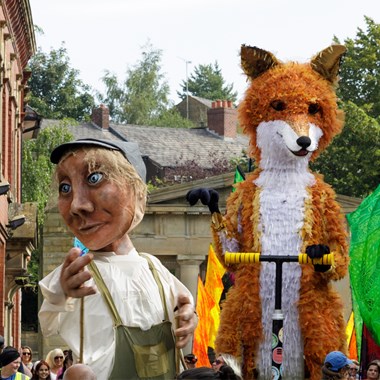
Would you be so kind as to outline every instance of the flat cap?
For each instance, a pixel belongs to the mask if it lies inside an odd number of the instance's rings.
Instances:
[[[145,183],[146,181],[146,168],[140,152],[138,144],[134,142],[130,142],[110,140],[90,138],[86,138],[84,139],[80,139],[62,144],[53,149],[50,157],[50,161],[57,165],[62,157],[68,150],[78,148],[82,146],[92,146],[104,148],[114,150],[120,151],[129,162],[133,166]]]

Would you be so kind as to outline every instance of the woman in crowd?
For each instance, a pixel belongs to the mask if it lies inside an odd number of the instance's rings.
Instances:
[[[83,363],[89,365],[100,379],[128,379],[149,378],[174,379],[176,367],[175,352],[189,342],[196,325],[192,295],[181,282],[167,270],[155,256],[137,252],[128,234],[142,220],[145,210],[147,189],[145,183],[146,168],[136,144],[109,140],[85,139],[63,144],[54,149],[51,155],[51,161],[56,164],[56,177],[58,184],[58,209],[69,229],[90,251],[73,248],[68,252],[63,264],[40,282],[44,300],[39,314],[42,331],[45,336],[60,334],[73,352],[74,358],[83,357]],[[139,341],[136,348],[133,338]],[[85,337],[83,346],[80,337]],[[156,355],[148,354],[152,349]]]
[[[32,379],[33,380],[52,380],[50,372],[50,368],[49,364],[45,361],[44,360],[40,360],[35,367],[34,372]]]
[[[63,365],[64,355],[62,349],[58,348],[52,350],[47,354],[46,361],[49,365],[50,371],[51,380],[56,380],[59,372],[62,369]]]
[[[380,368],[379,363],[377,360],[373,360],[368,364],[366,374],[366,380],[378,380],[380,376]]]
[[[21,349],[21,359],[24,366],[25,367],[27,367],[31,372],[33,368],[32,355],[32,349],[28,346],[22,346]]]
[[[57,380],[62,380],[65,372],[66,372],[67,369],[73,365],[73,361],[72,352],[71,350],[68,350],[63,363],[63,366],[60,372],[57,377]]]

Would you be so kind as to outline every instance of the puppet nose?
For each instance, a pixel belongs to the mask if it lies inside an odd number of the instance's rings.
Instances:
[[[299,146],[303,149],[304,149],[308,148],[311,144],[311,139],[307,136],[300,136],[296,141]]]

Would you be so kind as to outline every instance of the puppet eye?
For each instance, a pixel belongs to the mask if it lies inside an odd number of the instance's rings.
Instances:
[[[71,190],[71,186],[69,184],[65,183],[61,183],[59,186],[59,192],[62,193],[66,194],[70,192]]]
[[[286,103],[280,100],[275,100],[271,102],[270,105],[274,110],[278,111],[282,111],[286,109]]]
[[[312,115],[314,115],[321,111],[321,108],[319,104],[317,103],[311,103],[308,108],[308,113]]]
[[[103,177],[103,173],[99,172],[92,172],[87,178],[89,184],[94,185],[95,185],[102,181]]]

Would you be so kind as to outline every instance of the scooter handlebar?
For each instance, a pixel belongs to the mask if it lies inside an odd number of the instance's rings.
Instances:
[[[250,252],[225,252],[224,259],[226,264],[250,264],[262,262],[273,262],[277,261],[286,262],[297,262],[300,264],[327,265],[333,265],[334,261],[334,253],[325,254],[320,258],[316,258],[312,259],[305,253],[300,253],[299,255],[291,256],[275,256],[261,255],[260,253]]]

